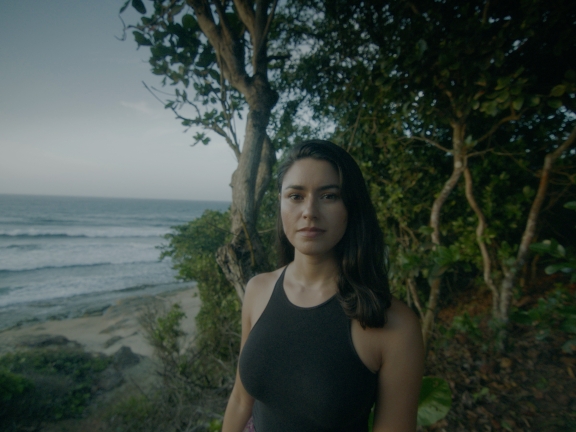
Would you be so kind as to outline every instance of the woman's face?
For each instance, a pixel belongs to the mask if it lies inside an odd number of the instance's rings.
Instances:
[[[307,255],[319,256],[333,253],[334,248],[344,235],[347,225],[347,211],[341,197],[341,182],[338,173],[329,162],[309,158],[296,161],[284,175],[280,196],[281,218],[285,234],[297,252]]]

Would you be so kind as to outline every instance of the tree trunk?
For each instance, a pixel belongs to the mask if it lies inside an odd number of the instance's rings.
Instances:
[[[243,301],[245,288],[247,281],[261,270],[267,261],[261,241],[256,228],[257,216],[262,197],[270,182],[272,169],[275,159],[274,150],[266,132],[271,110],[276,101],[275,93],[270,90],[267,99],[265,94],[261,94],[262,101],[258,109],[251,109],[248,114],[245,139],[237,169],[233,174],[231,184],[232,190],[231,223],[232,241],[218,250],[216,258],[218,263],[228,280],[234,287],[239,297]]]
[[[416,283],[415,278],[411,276],[406,279],[406,281],[408,288],[407,292],[409,297],[411,296],[413,302],[418,312],[421,319],[424,317],[424,313],[417,293]]]
[[[500,286],[500,295],[498,311],[498,318],[503,328],[507,325],[509,317],[509,310],[513,292],[513,288],[517,278],[518,272],[525,264],[529,253],[529,247],[534,237],[539,214],[546,195],[549,182],[550,171],[554,163],[574,142],[576,138],[576,126],[569,136],[556,150],[545,157],[542,173],[540,179],[538,190],[532,204],[515,261],[511,267],[506,272]]]
[[[486,219],[483,213],[475,199],[473,191],[473,178],[467,165],[464,171],[466,197],[470,206],[476,214],[478,220],[478,224],[476,230],[476,239],[481,252],[483,267],[483,277],[486,284],[492,292],[492,315],[496,318],[498,313],[499,293],[495,284],[492,278],[492,261],[483,238],[484,233],[487,227]]]
[[[245,98],[249,108],[245,136],[236,171],[232,175],[231,185],[232,189],[231,221],[232,241],[218,250],[216,259],[227,279],[234,287],[239,297],[243,300],[245,287],[248,280],[257,273],[266,261],[262,244],[256,229],[258,210],[264,193],[270,181],[272,169],[275,159],[273,146],[266,134],[271,112],[278,100],[278,93],[271,88],[268,78],[267,38],[275,12],[277,2],[270,0],[258,0],[251,2],[240,0],[234,0],[235,10],[250,36],[252,47],[252,76],[247,73],[245,55],[246,55],[244,33],[238,34],[227,17],[225,5],[218,0],[187,0],[195,11],[199,26],[216,52],[220,69],[223,75]],[[214,20],[213,9],[217,13],[219,21]]]
[[[441,243],[440,234],[440,219],[442,207],[450,194],[458,182],[465,168],[466,160],[463,147],[465,130],[465,125],[455,122],[452,124],[453,130],[453,170],[451,175],[444,185],[440,193],[436,198],[433,204],[430,217],[430,226],[433,230],[432,235],[432,242],[436,250]],[[443,271],[441,271],[436,274],[431,274],[429,278],[430,290],[427,306],[422,323],[422,330],[424,342],[426,346],[434,326],[434,321],[437,310]]]

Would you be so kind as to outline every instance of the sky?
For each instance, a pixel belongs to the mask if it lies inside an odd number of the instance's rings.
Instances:
[[[160,87],[160,79],[150,72],[147,47],[138,49],[130,33],[124,42],[116,38],[122,36],[122,24],[117,13],[125,0],[0,0],[0,149],[0,194],[23,194],[231,201],[230,177],[236,166],[234,154],[222,139],[215,136],[210,144],[191,147],[195,130],[185,131],[172,112],[166,109],[144,88],[143,81],[150,86]],[[139,15],[130,7],[122,16],[126,23],[135,23]]]

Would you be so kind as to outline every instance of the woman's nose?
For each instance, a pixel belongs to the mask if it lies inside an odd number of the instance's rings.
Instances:
[[[303,212],[303,217],[306,219],[315,219],[317,216],[316,202],[312,199],[310,199],[305,202],[305,206]]]

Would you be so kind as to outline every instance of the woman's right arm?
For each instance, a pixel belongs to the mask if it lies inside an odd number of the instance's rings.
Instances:
[[[237,368],[235,382],[224,416],[222,432],[242,432],[251,416],[254,400],[247,392],[242,383]],[[255,282],[253,278],[247,283],[242,309],[242,329],[240,354],[252,327],[251,319],[252,309],[258,289],[254,289]]]
[[[241,382],[238,371],[237,370],[235,383],[229,400],[227,406],[224,417],[222,432],[242,432],[249,420],[252,414],[252,409],[254,401],[252,397],[246,392]]]

